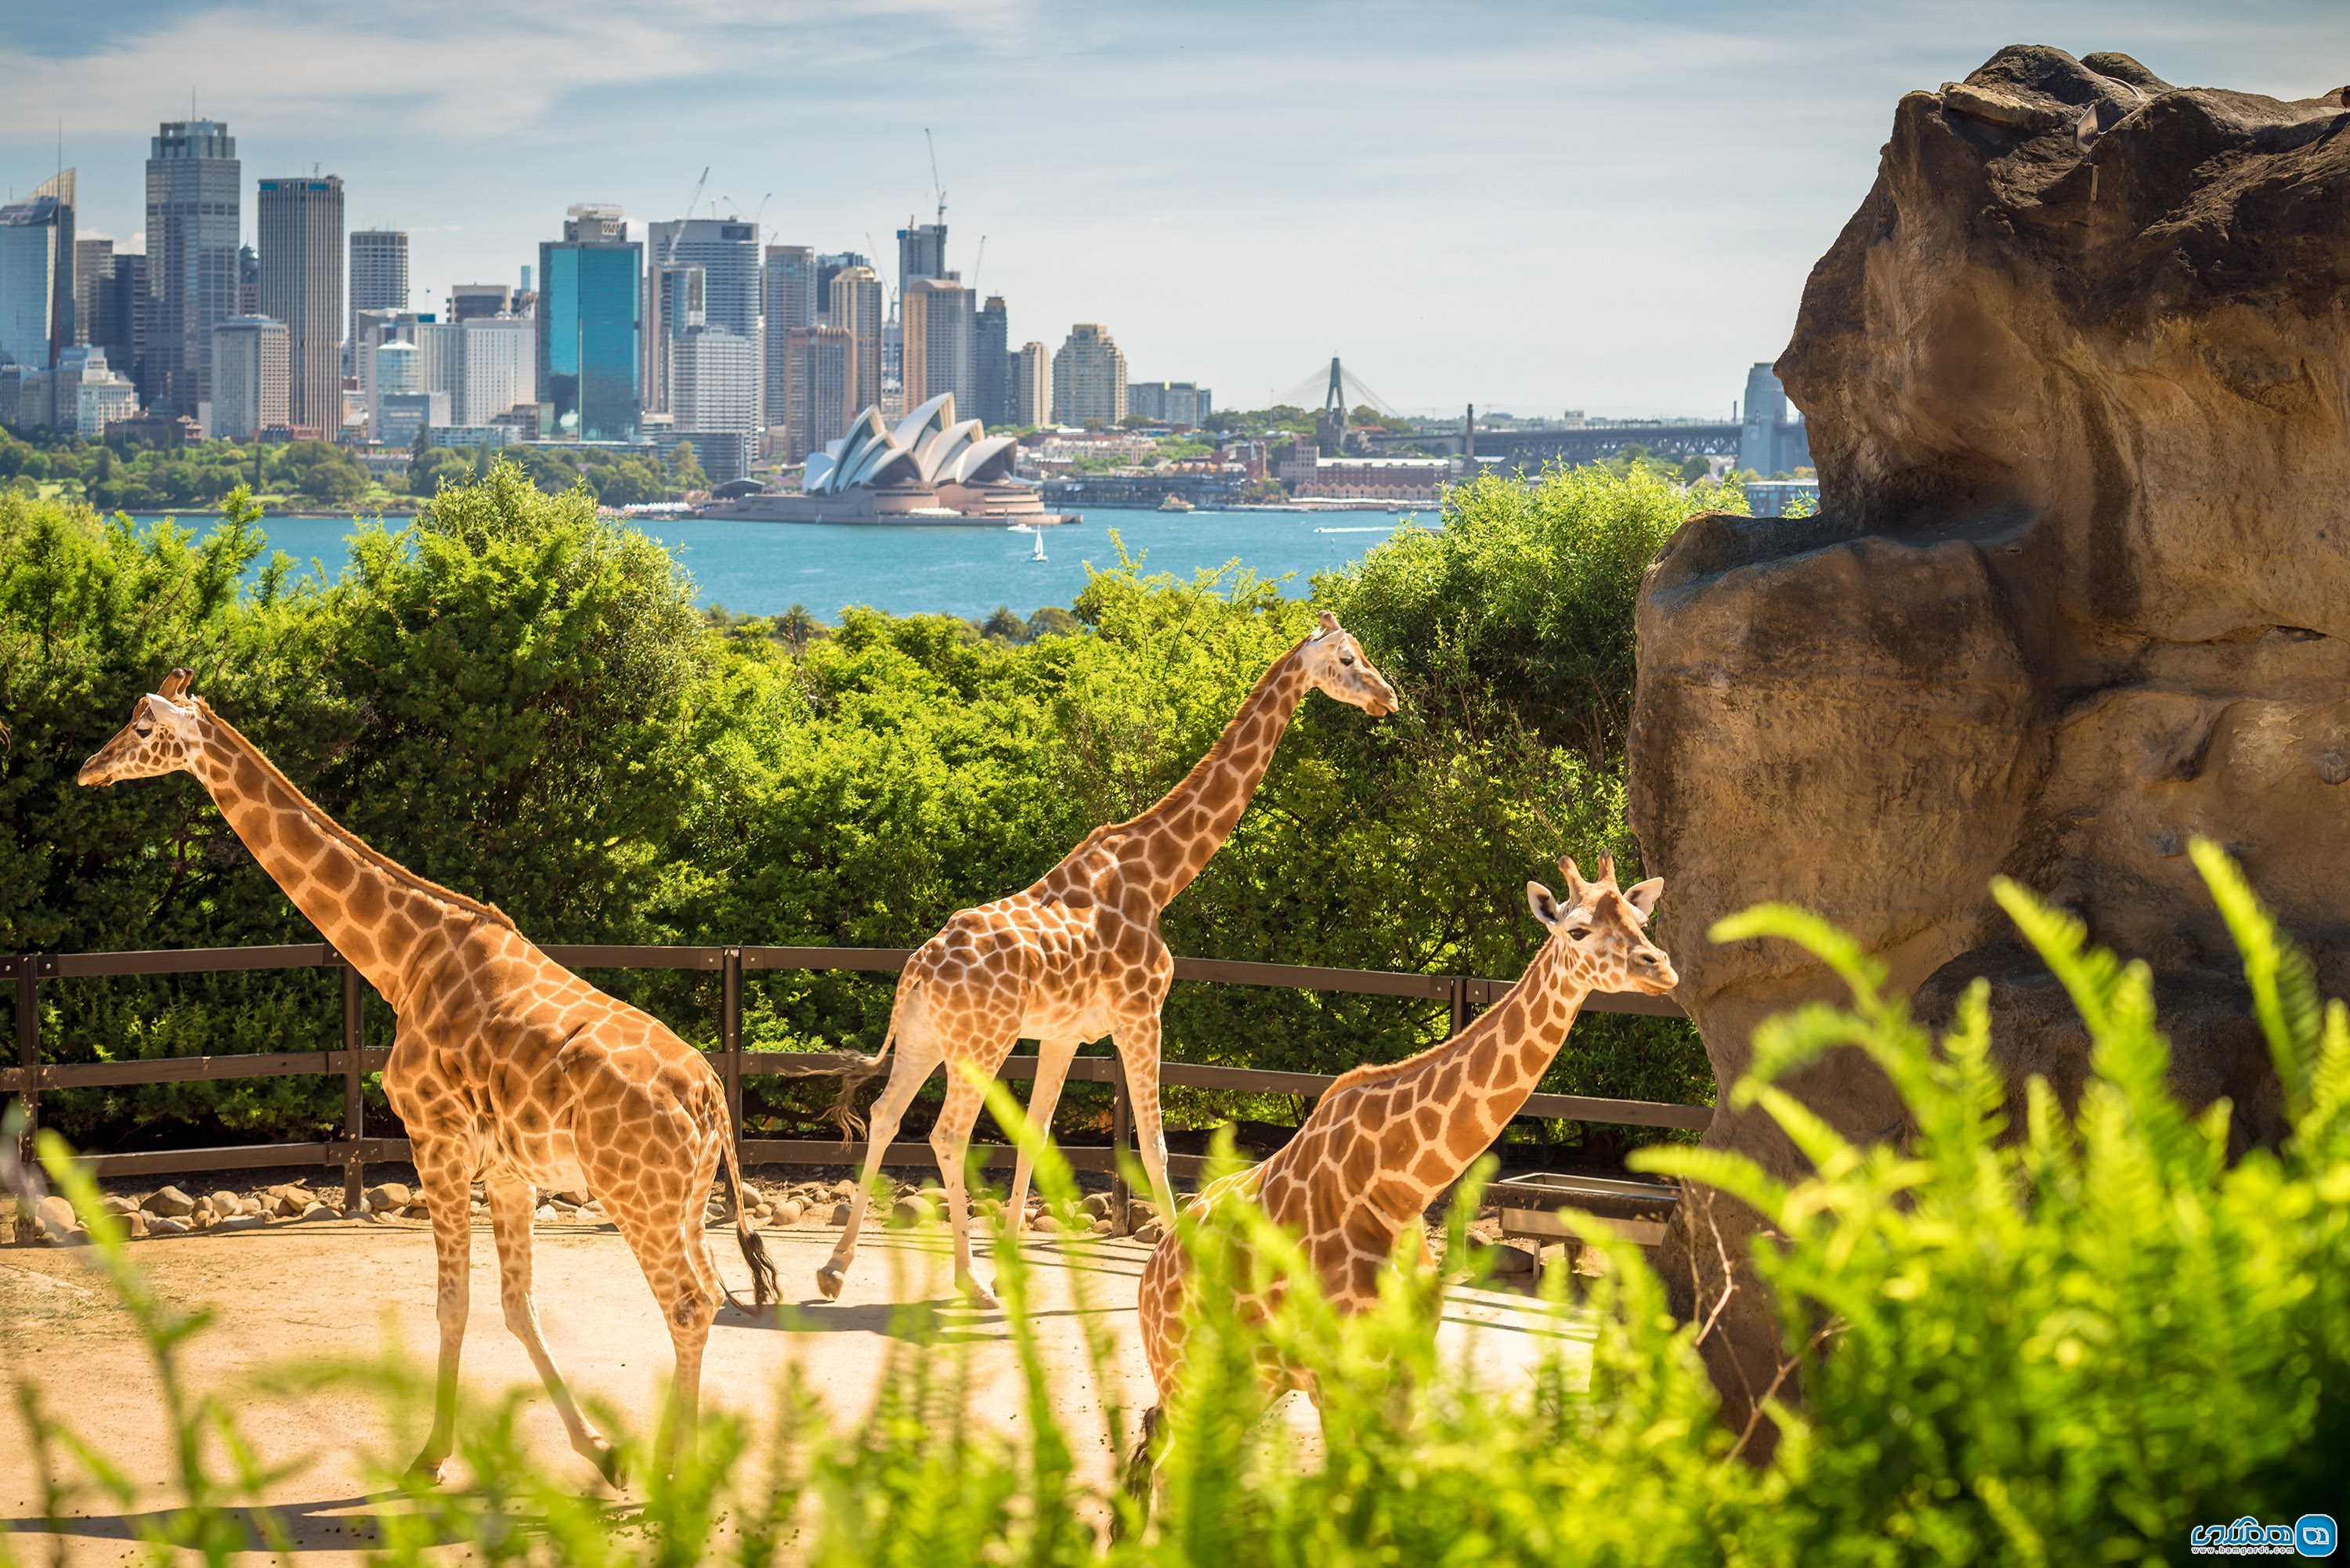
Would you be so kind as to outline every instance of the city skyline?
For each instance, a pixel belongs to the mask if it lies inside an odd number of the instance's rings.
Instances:
[[[1335,353],[1400,408],[1449,409],[1466,401],[1522,413],[1725,413],[1749,367],[1783,347],[1805,275],[1866,192],[1898,94],[1962,76],[2006,42],[2133,52],[2160,75],[2297,98],[2331,88],[2345,67],[2310,48],[2327,8],[2295,0],[2212,16],[2181,4],[2074,5],[2056,24],[2025,5],[1981,5],[1957,17],[1918,7],[1679,5],[1660,21],[1607,5],[1520,8],[1202,7],[1177,18],[1049,5],[906,4],[849,18],[807,7],[753,20],[706,6],[650,20],[619,5],[523,3],[435,26],[434,5],[324,24],[287,5],[196,3],[13,17],[0,32],[15,109],[0,130],[9,194],[22,196],[62,161],[80,169],[79,233],[141,248],[143,161],[157,123],[187,116],[227,121],[248,174],[324,171],[346,182],[349,226],[410,232],[413,308],[433,309],[454,283],[515,280],[576,202],[613,202],[639,224],[732,209],[759,219],[762,242],[892,257],[895,231],[935,215],[923,126],[935,132],[951,237],[947,262],[979,296],[1010,300],[1012,341],[1058,344],[1076,321],[1107,323],[1139,379],[1197,379],[1234,409],[1284,392]],[[712,171],[701,206],[679,212],[703,165]],[[246,190],[240,239],[255,239],[255,201]]]

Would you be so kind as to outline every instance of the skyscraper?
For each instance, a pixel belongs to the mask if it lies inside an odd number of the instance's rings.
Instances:
[[[648,265],[656,286],[672,267],[698,267],[702,270],[700,325],[733,331],[755,347],[759,343],[764,303],[761,251],[756,225],[733,219],[688,219],[650,224],[648,231]],[[670,405],[667,366],[670,342],[694,325],[662,313],[668,290],[656,286],[645,314],[651,371],[644,388],[648,410],[666,410]]]
[[[760,378],[756,340],[722,327],[703,327],[672,337],[671,353],[673,429],[680,433],[693,432],[702,466],[715,483],[743,477],[748,468],[756,438]]]
[[[116,253],[110,238],[77,238],[75,273],[76,305],[75,331],[80,343],[105,350],[109,367],[127,375],[138,367],[142,346],[145,308],[144,256],[136,253]]]
[[[618,205],[587,204],[571,208],[561,241],[542,242],[538,260],[537,381],[543,434],[593,440],[629,440],[637,436],[639,420],[639,386],[643,246],[627,239],[625,216]]]
[[[1800,421],[1790,420],[1788,400],[1770,363],[1755,363],[1749,369],[1742,409],[1739,466],[1765,477],[1811,462],[1806,429]]]
[[[1031,340],[1013,357],[1009,391],[1008,423],[1020,426],[1041,426],[1050,418],[1050,360],[1045,344]]]
[[[960,410],[969,408],[974,400],[972,292],[956,280],[920,277],[908,286],[902,302],[903,389],[905,407],[910,410],[940,395],[952,393]]]
[[[1053,361],[1052,410],[1055,421],[1080,425],[1090,420],[1107,425],[1121,424],[1128,415],[1126,359],[1103,325],[1076,323]]]
[[[918,279],[947,277],[944,255],[947,230],[943,222],[916,226],[910,216],[909,226],[897,231],[899,258],[899,298]]]
[[[855,384],[852,398],[858,409],[880,403],[882,393],[881,359],[883,320],[882,285],[872,268],[859,265],[844,268],[830,278],[825,324],[850,331],[854,339]]]
[[[78,345],[93,344],[93,324],[99,311],[99,294],[113,274],[113,241],[109,237],[78,234],[74,244],[73,277],[75,305],[74,318],[74,338]]]
[[[286,325],[266,317],[241,315],[215,327],[211,358],[215,379],[211,434],[230,440],[253,441],[266,431],[291,424],[291,336]]]
[[[259,286],[260,315],[285,323],[288,336],[291,423],[296,431],[319,439],[337,440],[342,430],[341,347],[347,321],[344,302],[344,190],[338,176],[260,180],[257,210],[261,258]]]
[[[1003,296],[989,296],[976,317],[973,335],[973,398],[969,413],[989,427],[1010,422],[1010,381],[1011,372],[1007,312]]]
[[[68,170],[38,187],[29,198],[0,207],[0,360],[45,370],[55,368],[62,352],[77,344],[74,213],[75,171]]]
[[[241,175],[234,141],[224,122],[205,119],[161,123],[146,165],[146,252],[149,292],[148,360],[140,383],[157,410],[192,417],[211,395],[210,368],[213,328],[236,313]]]
[[[406,311],[409,307],[410,278],[410,235],[404,231],[371,229],[352,232],[349,236],[348,337],[356,355],[359,337],[359,313],[363,310]]]
[[[845,433],[862,405],[857,400],[856,336],[845,327],[831,326],[794,327],[785,335],[785,369],[789,385],[785,401],[793,419],[785,429],[784,454],[787,462],[798,462]]]
[[[788,431],[793,422],[786,345],[789,332],[816,324],[816,257],[811,246],[767,245],[764,251],[764,282],[763,364],[763,421],[770,431]],[[774,441],[779,450],[789,441],[785,435]]]

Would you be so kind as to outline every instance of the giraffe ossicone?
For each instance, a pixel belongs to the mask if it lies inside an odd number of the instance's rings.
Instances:
[[[1645,929],[1662,892],[1661,877],[1618,888],[1611,857],[1602,855],[1594,878],[1584,878],[1571,857],[1561,857],[1564,898],[1539,881],[1527,883],[1527,908],[1548,936],[1514,986],[1487,1011],[1443,1044],[1399,1063],[1358,1067],[1334,1081],[1287,1144],[1263,1162],[1211,1184],[1188,1206],[1187,1229],[1211,1223],[1225,1204],[1253,1204],[1295,1237],[1326,1297],[1342,1313],[1360,1314],[1378,1303],[1379,1280],[1409,1234],[1426,1267],[1425,1210],[1492,1145],[1534,1089],[1560,1049],[1586,996],[1602,992],[1668,992],[1679,982],[1673,965]],[[1180,1377],[1191,1258],[1176,1227],[1170,1227],[1145,1266],[1137,1303],[1144,1346],[1162,1407]],[[1265,1298],[1243,1302],[1243,1312],[1268,1312],[1277,1300],[1278,1283]],[[1137,1450],[1138,1474],[1148,1473],[1145,1449]]]
[[[293,903],[393,1007],[399,1025],[382,1079],[387,1098],[406,1127],[436,1246],[440,1349],[434,1423],[413,1469],[437,1481],[453,1444],[456,1379],[468,1306],[472,1181],[484,1182],[500,1267],[504,1321],[525,1345],[579,1451],[617,1480],[612,1448],[577,1408],[540,1334],[531,1282],[534,1187],[584,1189],[596,1196],[632,1249],[671,1334],[676,1371],[657,1450],[666,1463],[694,1431],[704,1342],[725,1293],[702,1231],[705,1197],[722,1163],[735,1191],[737,1240],[753,1273],[755,1311],[774,1297],[775,1271],[743,1203],[723,1086],[705,1059],[650,1015],[605,994],[546,956],[495,907],[427,881],[367,845],[307,799],[241,733],[190,691],[191,672],[182,668],[135,704],[130,722],[81,766],[78,783],[94,786],[186,770],[206,787],[234,831]]]
[[[915,1091],[943,1062],[947,1069],[946,1097],[930,1138],[947,1195],[956,1285],[980,1303],[992,1300],[972,1273],[963,1164],[985,1091],[1019,1039],[1036,1039],[1040,1054],[1026,1116],[1043,1137],[1079,1044],[1110,1035],[1130,1093],[1139,1156],[1162,1214],[1174,1211],[1159,1096],[1161,1008],[1173,975],[1173,959],[1159,933],[1159,914],[1202,870],[1244,814],[1299,703],[1313,689],[1379,718],[1399,707],[1397,693],[1329,611],[1319,613],[1317,628],[1273,661],[1201,761],[1155,805],[1132,819],[1097,828],[1031,887],[990,904],[959,912],[910,958],[900,976],[883,1050],[865,1062],[869,1074],[895,1049],[889,1082],[869,1115],[864,1168],[841,1238],[816,1279],[825,1296],[838,1296],[883,1156]],[[1023,1220],[1032,1164],[1024,1149],[1018,1157],[1003,1222],[1016,1229]],[[843,1089],[844,1103],[861,1079],[852,1075]]]

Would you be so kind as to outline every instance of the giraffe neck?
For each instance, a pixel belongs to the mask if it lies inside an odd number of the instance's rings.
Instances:
[[[190,765],[239,838],[306,918],[399,1011],[434,952],[482,920],[511,926],[500,911],[416,877],[343,828],[284,777],[249,740],[205,705],[198,704],[203,730]]]
[[[1302,642],[1262,675],[1211,748],[1188,774],[1154,805],[1124,826],[1140,847],[1139,868],[1148,872],[1155,904],[1163,909],[1198,876],[1230,836],[1253,798],[1310,682],[1299,657]]]

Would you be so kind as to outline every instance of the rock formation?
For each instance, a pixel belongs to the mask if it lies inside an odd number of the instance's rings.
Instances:
[[[1659,556],[1639,600],[1640,672],[1631,741],[1631,811],[1649,869],[1668,878],[1667,940],[1722,1085],[1739,1078],[1758,1019],[1835,988],[1785,944],[1707,945],[1710,921],[1764,898],[1801,902],[1856,933],[1933,1016],[1976,975],[1990,979],[2003,1064],[2074,1089],[2085,1073],[2085,1041],[2064,999],[1987,897],[2002,871],[2081,914],[2098,941],[2154,964],[2183,1093],[2233,1100],[2240,1140],[2277,1136],[2279,1097],[2243,1003],[2233,953],[2184,852],[2194,834],[2223,841],[2315,958],[2330,993],[2350,994],[2350,88],[2293,103],[2219,89],[2173,88],[2126,56],[2010,47],[1961,82],[1902,99],[1874,188],[1811,276],[1779,375],[1807,420],[1824,497],[1814,518],[1695,518]],[[1796,1087],[1850,1135],[1899,1127],[1890,1093],[1856,1060],[1832,1059]],[[1750,1288],[1710,1351],[1733,1408],[1772,1376],[1776,1334]],[[1679,1236],[1666,1260],[1680,1293],[1711,1307],[1723,1284],[1712,1238]],[[1788,1170],[1795,1158],[1767,1123],[1723,1110],[1707,1137]]]

